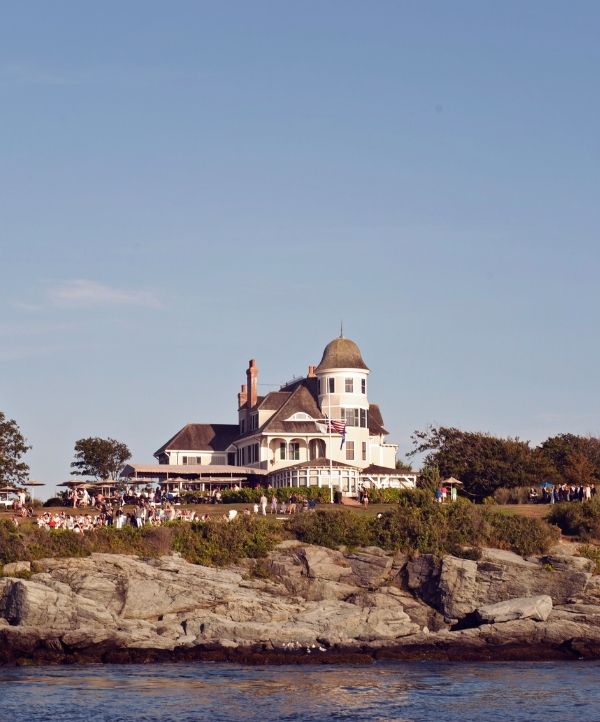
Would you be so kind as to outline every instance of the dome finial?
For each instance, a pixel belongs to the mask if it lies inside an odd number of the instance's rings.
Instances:
[[[344,338],[343,333],[343,321],[341,321],[340,324],[340,334],[339,338]]]

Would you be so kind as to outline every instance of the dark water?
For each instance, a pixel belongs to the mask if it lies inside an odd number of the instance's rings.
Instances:
[[[409,663],[389,663],[366,666],[291,666],[248,667],[214,664],[0,668],[0,720],[14,722],[97,720],[137,720],[141,721],[168,720],[183,722],[202,720],[282,720],[303,722],[317,720],[395,721],[488,722],[499,720],[596,722],[600,720],[600,663],[489,663],[485,664]]]

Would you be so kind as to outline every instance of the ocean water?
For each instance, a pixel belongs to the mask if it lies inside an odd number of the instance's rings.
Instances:
[[[197,721],[280,720],[303,722],[329,720],[420,722],[425,721],[446,722],[489,721],[598,722],[600,718],[600,663],[578,662],[529,663],[385,663],[361,666],[244,666],[217,664],[96,665],[55,667],[0,668],[0,719],[11,722],[120,720],[193,722]]]

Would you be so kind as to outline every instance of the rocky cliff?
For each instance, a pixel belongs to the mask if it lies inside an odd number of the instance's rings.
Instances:
[[[600,658],[600,577],[592,575],[593,563],[559,549],[550,556],[526,560],[512,553],[488,549],[477,562],[448,556],[440,560],[426,554],[412,559],[371,548],[346,553],[286,541],[265,560],[245,562],[234,568],[216,569],[191,564],[176,556],[148,559],[119,555],[95,554],[87,558],[42,560],[29,571],[28,562],[5,566],[0,581],[0,663],[99,661],[148,661],[170,659],[233,659],[243,661],[346,661],[373,658],[424,659],[499,659]]]

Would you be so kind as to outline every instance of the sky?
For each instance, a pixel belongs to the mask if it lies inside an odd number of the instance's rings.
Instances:
[[[410,432],[432,424],[520,437],[536,444],[554,433],[600,434],[598,309],[600,250],[600,6],[597,2],[361,1],[356,0],[115,2],[0,0],[0,410],[17,422],[33,448],[26,456],[33,478],[46,482],[42,497],[68,477],[76,439],[107,435],[129,444],[135,463],[153,463],[153,452],[187,422],[236,422],[237,397],[250,358],[257,358],[263,394],[319,362],[324,346],[340,332],[357,342],[370,369],[369,400],[380,404],[387,429],[403,457],[410,449]]]

